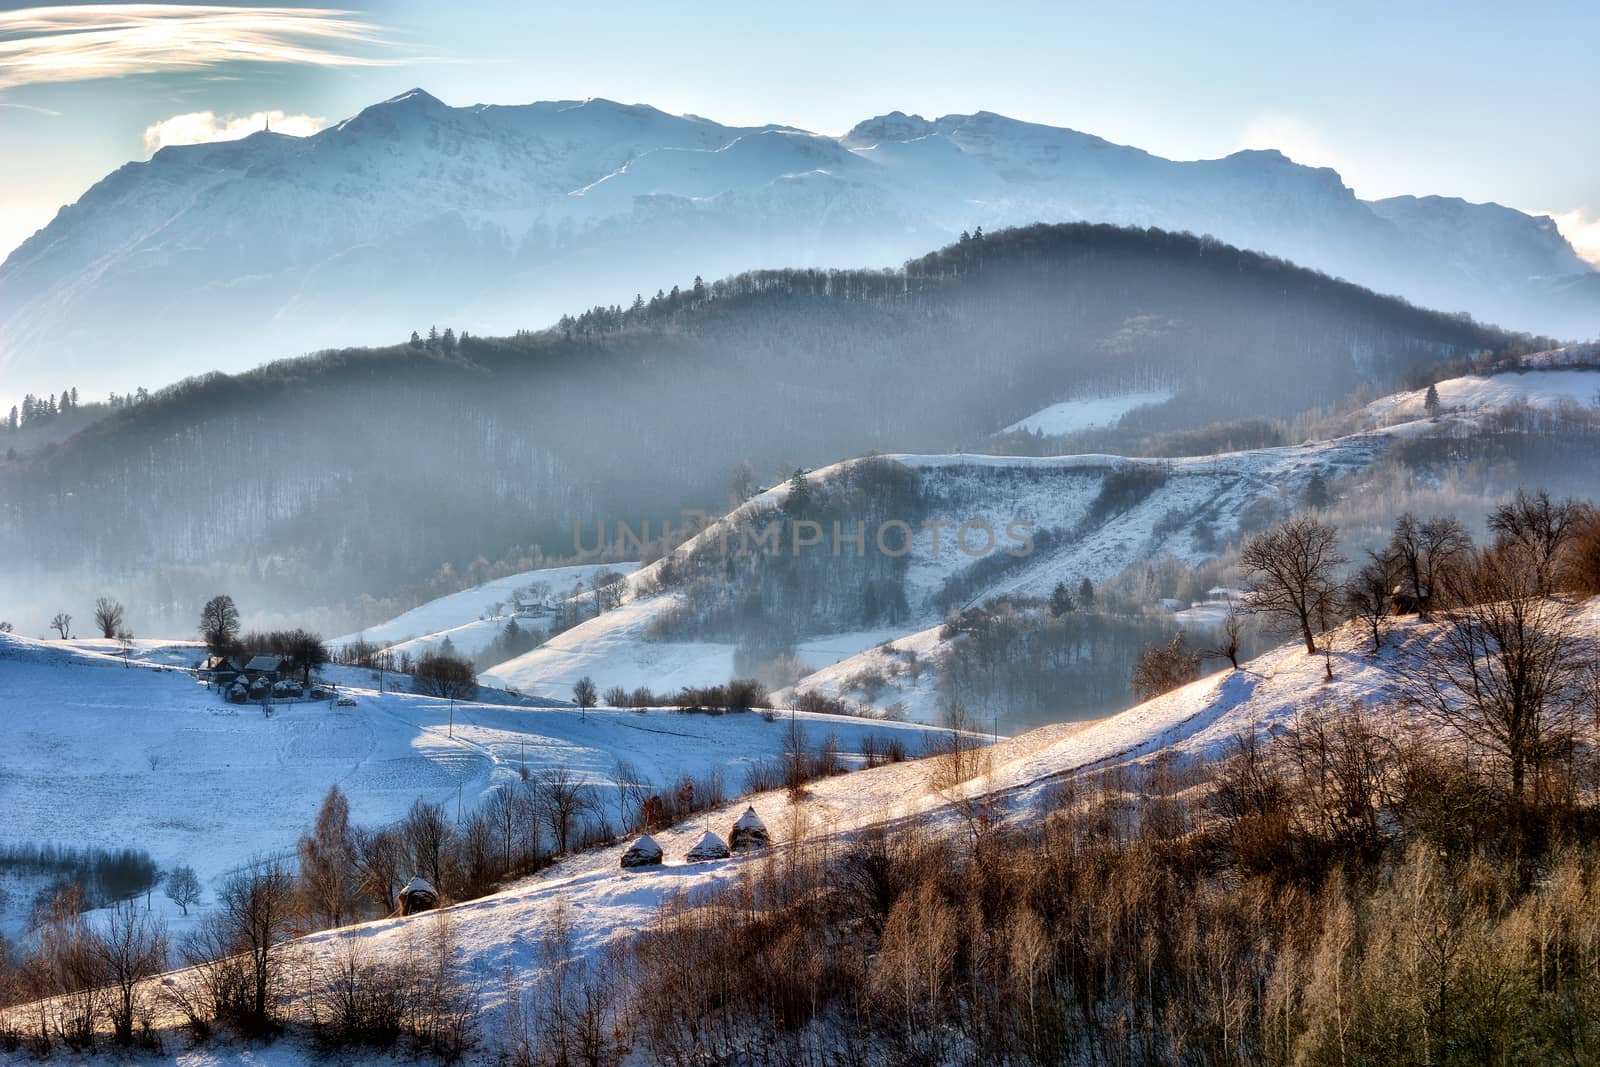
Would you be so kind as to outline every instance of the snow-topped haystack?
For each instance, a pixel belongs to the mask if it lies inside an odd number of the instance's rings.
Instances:
[[[729,836],[728,841],[731,851],[735,853],[767,847],[771,844],[771,838],[766,826],[752,806],[748,807],[735,823]]]
[[[620,858],[620,867],[625,868],[633,868],[646,866],[659,865],[663,862],[663,851],[657,842],[648,834],[643,834],[633,842]]]
[[[689,850],[686,856],[688,862],[695,863],[728,858],[731,854],[727,845],[720,836],[708,830],[694,847]]]
[[[400,891],[397,898],[401,915],[411,915],[435,908],[439,903],[438,892],[422,877],[412,877]]]

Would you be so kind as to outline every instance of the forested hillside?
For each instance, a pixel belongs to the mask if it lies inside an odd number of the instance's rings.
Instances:
[[[0,464],[0,557],[19,626],[38,629],[58,598],[114,588],[129,603],[136,628],[185,629],[195,600],[226,586],[258,608],[345,609],[360,595],[420,581],[448,563],[458,568],[538,547],[547,555],[571,554],[578,523],[592,548],[596,524],[677,521],[684,506],[722,510],[734,467],[746,463],[766,485],[794,470],[880,449],[940,452],[973,445],[1044,404],[1075,395],[1157,385],[1174,399],[1140,415],[1155,430],[1178,430],[1237,415],[1287,416],[1340,398],[1362,383],[1391,388],[1426,365],[1525,342],[1461,317],[1432,313],[1281,262],[1192,236],[1084,225],[1037,226],[967,239],[889,272],[772,271],[747,274],[563,318],[556,329],[495,340],[444,334],[384,348],[347,350],[272,364],[244,375],[195,378],[115,413],[62,444]]]

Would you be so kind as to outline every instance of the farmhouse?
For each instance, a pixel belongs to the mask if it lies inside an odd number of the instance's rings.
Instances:
[[[239,678],[245,666],[241,657],[228,655],[226,656],[212,655],[206,658],[197,670],[197,678],[215,684],[219,687],[226,688]]]
[[[280,675],[285,672],[287,665],[286,658],[275,654],[259,654],[251,657],[242,667],[242,673],[252,684],[263,680],[269,683],[277,681]]]

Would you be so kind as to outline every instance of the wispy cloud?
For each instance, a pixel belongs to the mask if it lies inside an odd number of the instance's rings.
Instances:
[[[1596,267],[1600,267],[1600,214],[1580,207],[1567,212],[1535,212],[1535,214],[1548,214],[1555,220],[1560,230],[1578,254]]]
[[[120,77],[131,74],[204,70],[237,61],[326,66],[385,66],[407,61],[378,54],[383,43],[376,26],[343,9],[128,3],[33,7],[0,13],[0,89],[30,84]]]
[[[59,117],[62,113],[52,109],[31,105],[9,102],[0,100],[0,108],[26,111],[52,117]]]
[[[218,115],[210,111],[194,112],[172,116],[145,128],[144,137],[146,149],[153,153],[166,146],[205,143],[240,139],[263,129],[269,123],[274,132],[302,137],[314,134],[328,125],[328,119],[302,114],[287,114],[281,110],[276,109],[244,115]]]

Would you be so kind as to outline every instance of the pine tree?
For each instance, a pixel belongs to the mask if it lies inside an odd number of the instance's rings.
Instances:
[[[1326,479],[1320,471],[1313,474],[1305,489],[1303,502],[1305,507],[1320,510],[1325,509],[1329,506],[1331,499]]]
[[[1078,605],[1086,610],[1093,609],[1095,601],[1095,594],[1093,585],[1089,578],[1085,577],[1080,583],[1077,598]]]
[[[1058,581],[1052,591],[1050,598],[1050,611],[1053,616],[1059,617],[1071,612],[1075,609],[1075,604],[1071,593],[1064,581]]]
[[[421,338],[417,331],[413,330],[410,335],[409,342],[409,346],[414,349],[420,349],[424,346]]]
[[[786,513],[792,517],[804,517],[809,514],[813,499],[813,494],[804,470],[797,468],[789,482],[789,492],[783,506]]]
[[[1443,407],[1435,384],[1430,384],[1425,395],[1424,404],[1425,411],[1430,418],[1437,419],[1441,413]]]
[[[7,422],[8,429],[14,432],[19,429],[20,425],[19,408],[14,404],[10,410]]]

